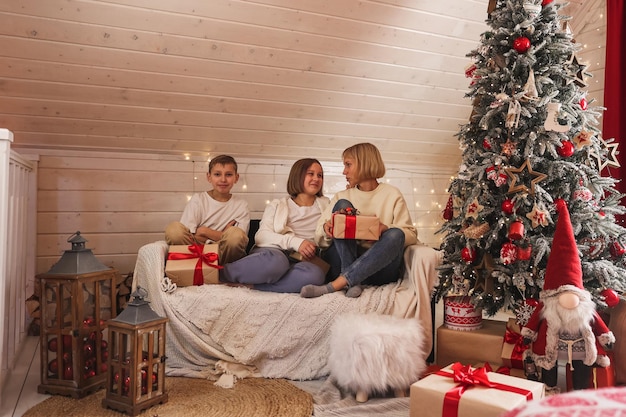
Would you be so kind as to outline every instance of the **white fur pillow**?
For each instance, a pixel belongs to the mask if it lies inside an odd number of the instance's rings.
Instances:
[[[418,380],[427,367],[425,358],[427,354],[424,350],[424,331],[419,321],[414,318],[407,319],[371,313],[365,314],[350,313],[337,318],[331,327],[329,367],[331,375],[335,378],[339,386],[352,392],[360,391],[370,394],[377,392],[384,393],[388,390],[408,389],[412,383]]]

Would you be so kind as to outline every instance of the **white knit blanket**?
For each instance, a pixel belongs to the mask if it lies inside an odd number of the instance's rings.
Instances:
[[[248,369],[256,370],[260,376],[298,380],[318,378],[328,374],[326,360],[329,354],[328,341],[330,325],[336,316],[349,312],[372,312],[408,316],[415,316],[415,291],[407,289],[401,282],[365,289],[360,297],[352,299],[339,292],[312,299],[305,299],[296,294],[266,293],[245,288],[220,285],[207,285],[178,288],[170,293],[163,292],[161,285],[164,274],[164,265],[168,247],[165,242],[159,241],[140,248],[134,274],[135,284],[147,289],[151,306],[159,315],[169,317],[166,339],[167,370],[169,375],[216,378],[222,371],[220,364],[227,363],[251,365]],[[394,303],[398,297],[404,298],[402,310],[394,309]]]

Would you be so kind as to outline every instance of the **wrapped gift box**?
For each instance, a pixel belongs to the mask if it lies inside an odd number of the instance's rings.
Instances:
[[[502,364],[501,360],[502,346],[507,322],[483,319],[481,329],[470,331],[462,331],[449,329],[444,324],[437,329],[436,340],[436,363],[442,367],[454,362],[471,363],[471,364],[488,362],[497,367]]]
[[[333,237],[339,239],[378,240],[380,231],[380,220],[375,216],[358,215],[334,213],[332,217],[332,227]]]
[[[543,398],[544,394],[544,384],[493,372],[486,372],[484,368],[473,368],[455,363],[412,384],[410,391],[410,417],[496,417],[506,411],[522,405],[528,401]],[[458,382],[458,377],[465,381],[471,380],[475,383],[463,382]],[[482,385],[484,383],[492,385],[491,387]],[[477,380],[484,382],[476,384]],[[466,390],[458,389],[463,386]]]
[[[523,358],[523,352],[529,348],[529,345],[524,345],[520,327],[514,318],[509,318],[506,327],[504,338],[504,342],[502,346],[502,353],[501,357],[503,365],[510,368],[524,369]]]
[[[219,282],[219,270],[222,267],[218,265],[218,244],[212,244],[202,245],[197,244],[193,245],[170,245],[165,267],[165,275],[174,283],[178,286],[187,286],[209,284],[215,284]]]

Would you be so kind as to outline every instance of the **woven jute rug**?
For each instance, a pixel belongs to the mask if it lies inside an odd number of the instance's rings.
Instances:
[[[139,416],[154,417],[235,417],[239,416],[244,417],[310,417],[313,412],[313,401],[310,394],[281,379],[247,378],[238,380],[233,388],[225,389],[214,385],[213,381],[194,378],[166,377],[165,390],[168,395],[168,401],[164,404],[159,404],[145,410]],[[102,402],[105,395],[105,390],[100,390],[95,393],[80,399],[54,395],[28,410],[23,417],[119,417],[125,414],[103,407]]]

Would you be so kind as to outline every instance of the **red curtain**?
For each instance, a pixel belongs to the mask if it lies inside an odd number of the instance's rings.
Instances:
[[[624,0],[606,0],[606,14],[607,18],[605,76],[604,103],[606,110],[603,117],[603,139],[614,138],[619,144],[618,149],[618,158],[621,168],[611,168],[610,175],[621,180],[618,186],[619,191],[626,194],[626,145],[626,83],[623,72],[626,67],[626,28],[624,24],[626,20],[626,9],[624,5]]]

